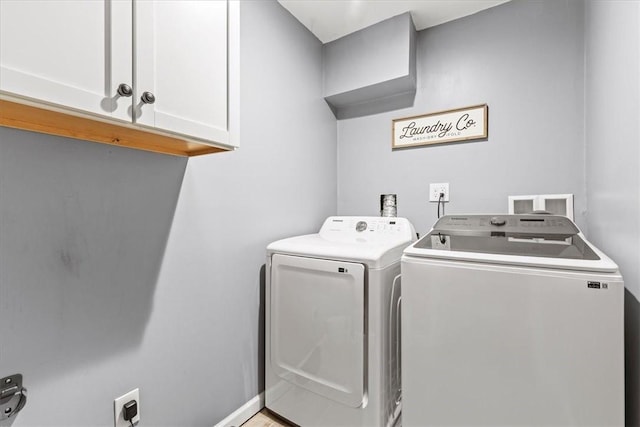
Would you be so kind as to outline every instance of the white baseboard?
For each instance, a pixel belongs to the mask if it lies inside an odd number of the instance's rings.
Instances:
[[[229,427],[233,426],[238,427],[244,423],[259,411],[264,408],[265,404],[264,392],[261,393],[250,400],[231,414],[214,426],[215,427]]]

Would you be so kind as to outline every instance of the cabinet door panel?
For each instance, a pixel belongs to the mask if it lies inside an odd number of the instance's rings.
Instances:
[[[38,100],[104,116],[130,120],[131,99],[116,96],[117,87],[121,82],[132,86],[132,0],[95,0],[89,1],[37,0],[1,0],[0,5],[0,90],[7,93]]]
[[[172,0],[154,1],[135,0],[136,61],[135,65],[136,85],[136,123],[224,144],[228,144],[227,109],[227,0]],[[146,105],[140,103],[140,96],[145,90],[155,95],[155,103]]]

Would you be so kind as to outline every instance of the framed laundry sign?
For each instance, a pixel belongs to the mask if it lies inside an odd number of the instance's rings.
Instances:
[[[392,149],[399,148],[473,140],[488,138],[488,108],[487,104],[468,107],[397,119],[392,120]]]

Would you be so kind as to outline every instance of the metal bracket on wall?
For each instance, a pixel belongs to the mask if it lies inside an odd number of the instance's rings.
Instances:
[[[22,385],[22,375],[19,373],[0,379],[0,426],[4,427],[12,424],[15,417],[23,408],[26,404],[27,398],[27,390]]]

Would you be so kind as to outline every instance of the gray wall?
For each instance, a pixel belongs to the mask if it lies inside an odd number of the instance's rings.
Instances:
[[[30,401],[13,426],[111,426],[113,398],[140,386],[142,426],[212,426],[262,391],[263,343],[260,302],[265,246],[271,241],[291,235],[312,232],[336,209],[336,123],[322,96],[321,43],[275,2],[242,1],[241,11],[241,148],[236,152],[185,159],[0,128],[0,374],[24,373]]]
[[[591,239],[619,264],[627,289],[625,297],[626,385],[626,425],[640,426],[640,172],[640,48],[640,2],[589,1],[586,8],[586,115],[585,119],[586,139],[588,221]]]
[[[398,193],[398,215],[409,218],[421,233],[427,230],[436,219],[436,204],[428,202],[428,183],[450,182],[451,202],[446,205],[447,213],[481,212],[507,212],[507,195],[562,193],[574,193],[577,223],[582,227],[586,225],[585,216],[583,106],[583,37],[582,2],[562,1],[526,1],[516,0],[471,16],[419,32],[417,47],[418,90],[413,108],[338,122],[338,210],[340,214],[378,214],[380,193]],[[391,151],[391,119],[471,105],[486,103],[489,107],[489,139],[484,141]]]

